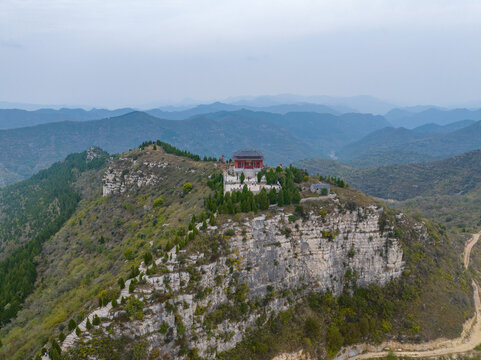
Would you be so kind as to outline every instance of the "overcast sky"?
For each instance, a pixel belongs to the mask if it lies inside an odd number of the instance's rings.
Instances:
[[[481,1],[388,0],[384,1],[268,0],[215,1],[193,0],[0,0],[0,101],[52,104],[78,104],[102,107],[135,106],[178,102],[188,98],[204,101],[219,100],[230,96],[290,93],[305,95],[348,96],[366,94],[400,104],[428,104],[449,105],[481,100]]]

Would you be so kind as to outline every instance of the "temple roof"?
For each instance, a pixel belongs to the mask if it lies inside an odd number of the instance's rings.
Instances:
[[[246,159],[255,159],[264,160],[264,156],[259,151],[252,149],[246,149],[237,151],[233,154],[233,160]]]

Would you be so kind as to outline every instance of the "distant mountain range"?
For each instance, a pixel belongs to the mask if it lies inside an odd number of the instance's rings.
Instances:
[[[403,128],[384,128],[369,134],[360,140],[351,143],[342,148],[337,155],[339,159],[350,164],[360,166],[372,166],[388,164],[428,161],[445,158],[457,154],[481,148],[481,121],[473,122],[465,121],[452,124],[445,127],[436,127],[437,131],[433,132],[427,132],[416,130],[411,130]],[[455,128],[459,129],[449,132],[445,132]],[[463,125],[469,125],[462,128],[458,128]]]
[[[191,117],[185,120],[172,120],[160,119],[143,112],[132,112],[121,116],[89,121],[67,121],[0,131],[0,175],[7,174],[5,178],[0,179],[0,183],[6,184],[21,178],[25,178],[74,152],[81,152],[93,144],[111,153],[119,153],[139,145],[142,141],[159,139],[199,154],[218,157],[223,154],[229,157],[235,150],[243,148],[256,148],[264,153],[267,163],[271,165],[290,162],[314,156],[327,156],[345,145],[390,124],[382,117],[370,115],[356,114],[337,115],[313,113],[298,113],[278,114],[245,110],[228,112],[224,111]]]
[[[413,128],[430,123],[434,123],[439,125],[443,125],[464,120],[472,120],[477,121],[481,120],[481,109],[476,110],[460,109],[454,109],[450,110],[435,108],[429,108],[422,111],[414,111],[406,109],[394,109],[385,114],[385,117],[393,126],[398,127]]]

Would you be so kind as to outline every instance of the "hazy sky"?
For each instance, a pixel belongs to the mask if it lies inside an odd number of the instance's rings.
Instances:
[[[47,104],[81,104],[107,107],[175,102],[190,98],[206,101],[234,96],[287,93],[344,96],[367,94],[402,104],[430,104],[448,105],[481,99],[481,1],[452,0],[448,1],[412,0],[360,1],[246,0],[237,1],[127,0],[0,0],[0,101],[24,102]]]

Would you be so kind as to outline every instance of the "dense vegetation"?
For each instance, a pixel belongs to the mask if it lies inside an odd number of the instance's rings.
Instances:
[[[225,214],[233,214],[241,212],[247,212],[267,209],[269,205],[276,204],[280,206],[294,204],[298,204],[301,199],[300,191],[297,185],[308,176],[307,172],[293,167],[289,167],[284,170],[279,167],[275,169],[264,170],[259,173],[259,178],[265,175],[267,184],[280,184],[281,188],[278,192],[272,188],[268,193],[264,187],[256,196],[249,190],[245,184],[242,191],[236,191],[223,193],[223,178],[222,174],[215,174],[208,183],[209,187],[214,190],[214,194],[207,197],[205,201],[205,205],[206,209],[213,213],[217,212]]]
[[[166,153],[189,158],[195,161],[217,161],[216,157],[208,157],[204,156],[203,160],[198,154],[191,153],[191,152],[179,149],[172,145],[162,141],[159,140],[155,141],[145,141],[138,147],[143,150],[145,147],[153,145],[153,150],[157,150],[157,146],[160,146]]]
[[[41,253],[42,244],[58,231],[63,224],[68,220],[75,210],[80,197],[72,185],[77,173],[102,166],[105,160],[105,155],[87,162],[86,157],[86,152],[79,154],[73,154],[67,157],[65,161],[57,163],[47,170],[42,171],[30,179],[2,190],[1,195],[3,217],[1,229],[1,238],[3,242],[10,242],[15,240],[15,236],[25,235],[26,239],[32,237],[3,259],[0,263],[0,326],[11,319],[18,311],[23,301],[33,290],[37,274],[36,270],[35,257]],[[29,234],[21,234],[24,227],[29,227]],[[56,211],[49,212],[45,209],[54,206]]]

